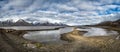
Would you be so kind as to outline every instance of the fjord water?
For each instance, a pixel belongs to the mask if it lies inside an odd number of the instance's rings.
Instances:
[[[53,30],[39,31],[32,31],[31,33],[31,31],[24,35],[23,37],[26,39],[39,42],[62,42],[62,40],[60,40],[60,38],[61,34],[70,32],[74,30],[74,27],[64,27],[66,28],[61,28],[57,30]],[[91,27],[87,28],[89,27],[85,28],[83,28],[85,29],[81,28],[76,29],[82,31],[88,31],[82,35],[84,36],[88,36],[86,37],[93,36],[105,36],[116,35],[119,33],[115,31],[109,31],[105,29],[101,28]]]

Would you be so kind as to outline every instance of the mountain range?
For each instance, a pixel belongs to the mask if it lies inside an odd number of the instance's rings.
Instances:
[[[60,23],[52,23],[48,22],[40,23],[41,22],[34,23],[30,23],[22,19],[17,20],[19,21],[13,22],[12,20],[0,21],[0,26],[68,26],[66,24]]]
[[[13,20],[0,21],[0,26],[69,26],[67,24],[59,23],[54,23],[46,22],[42,23],[44,22],[31,23],[28,22],[22,19],[17,20],[19,21],[13,22]],[[120,18],[119,20],[113,21],[105,21],[98,24],[95,24],[94,26],[112,26],[116,27],[120,26]],[[91,25],[87,25],[90,26],[91,26]],[[93,26],[93,25],[92,25],[92,26]]]

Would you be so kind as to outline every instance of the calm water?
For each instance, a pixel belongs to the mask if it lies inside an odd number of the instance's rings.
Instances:
[[[64,33],[67,33],[73,31],[74,28],[72,27],[67,27],[63,28],[58,29],[60,30],[55,30],[41,31],[35,31],[29,32],[23,36],[25,39],[31,40],[39,42],[62,42],[62,40],[60,40],[60,35]],[[116,35],[119,33],[115,31],[109,31],[105,29],[92,27],[88,27],[90,28],[83,28],[85,29],[80,28],[76,29],[82,31],[88,31],[82,36],[103,36]]]
[[[64,27],[66,28],[62,28],[58,30],[53,30],[43,31],[39,31],[29,32],[23,36],[25,39],[31,40],[39,42],[61,42],[63,40],[60,40],[60,34],[67,33],[73,31],[73,27]]]
[[[109,30],[101,28],[93,27],[89,27],[85,29],[79,29],[81,28],[77,29],[81,31],[86,31],[88,32],[84,34],[84,36],[88,36],[86,37],[93,36],[104,36],[117,35],[119,34],[117,31]]]
[[[9,29],[22,30],[41,30],[48,29],[52,29],[60,27],[63,27],[61,26],[13,26],[11,27],[0,27],[0,28]]]

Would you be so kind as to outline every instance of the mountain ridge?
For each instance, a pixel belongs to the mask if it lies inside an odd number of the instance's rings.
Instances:
[[[120,25],[120,19],[119,19],[115,21],[108,21],[102,22],[98,24],[94,25],[97,26],[108,26],[119,27]]]
[[[13,20],[0,21],[0,26],[68,26],[66,24],[60,23],[52,23],[48,22],[42,23],[39,22],[35,23],[32,22],[30,23],[22,19],[17,20],[19,21],[13,22]]]

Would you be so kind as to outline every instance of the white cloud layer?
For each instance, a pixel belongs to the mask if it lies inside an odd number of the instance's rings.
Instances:
[[[0,0],[0,19],[1,21],[5,20],[12,19],[15,21],[21,19],[28,20],[26,21],[33,22],[44,22],[48,21],[53,23],[58,22],[58,23],[60,22],[71,25],[86,25],[99,23],[103,21],[111,21],[115,20],[120,19],[119,13],[120,11],[120,0]]]

